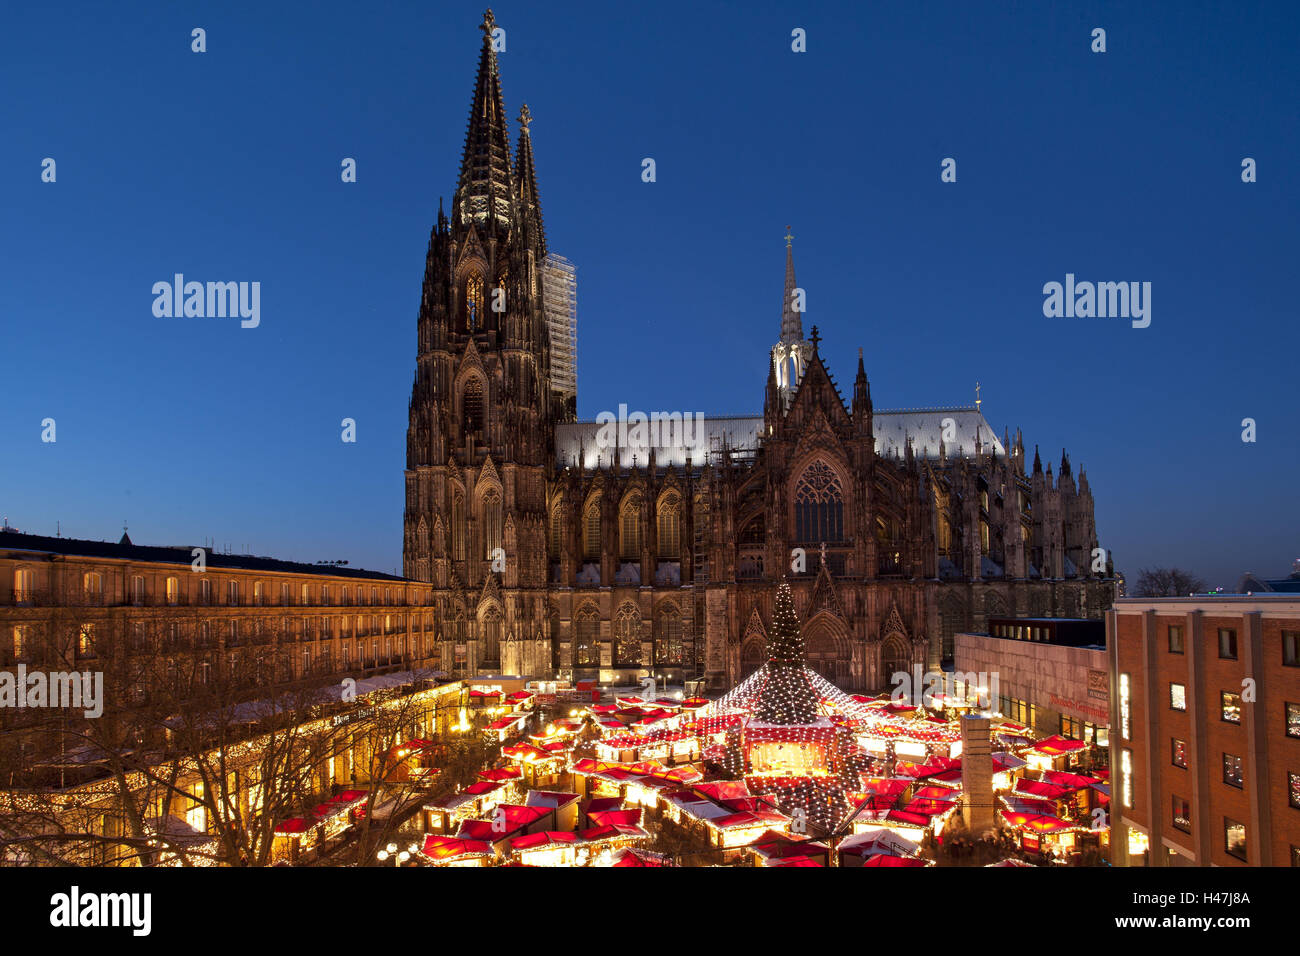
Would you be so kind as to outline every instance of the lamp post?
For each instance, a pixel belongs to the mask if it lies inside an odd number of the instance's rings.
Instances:
[[[376,855],[377,859],[381,862],[386,862],[391,858],[395,866],[399,867],[405,864],[418,849],[417,844],[411,843],[406,850],[399,850],[397,844],[391,842],[384,848],[379,850]]]

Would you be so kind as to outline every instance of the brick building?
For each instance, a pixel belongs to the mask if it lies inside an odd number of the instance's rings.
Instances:
[[[1288,594],[1118,600],[1106,618],[1111,687],[1112,851],[1117,865],[1300,865],[1300,600]]]

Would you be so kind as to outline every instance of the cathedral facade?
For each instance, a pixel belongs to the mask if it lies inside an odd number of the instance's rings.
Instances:
[[[703,677],[713,689],[732,685],[762,664],[777,580],[790,577],[810,664],[847,691],[882,689],[896,671],[937,667],[950,656],[953,633],[981,628],[989,616],[1099,617],[1115,596],[1110,561],[1098,547],[1091,492],[1084,472],[1076,479],[1064,451],[1056,477],[1035,452],[1028,464],[1022,435],[996,437],[978,406],[891,411],[875,409],[861,353],[848,402],[821,358],[816,327],[805,336],[789,235],[779,340],[770,353],[761,415],[725,418],[657,415],[579,422],[572,388],[557,385],[543,299],[543,266],[548,254],[526,105],[512,155],[489,10],[457,187],[448,212],[440,206],[428,247],[418,321],[418,349],[408,428],[403,558],[404,577],[431,584],[441,668],[455,677],[502,673],[618,683]]]

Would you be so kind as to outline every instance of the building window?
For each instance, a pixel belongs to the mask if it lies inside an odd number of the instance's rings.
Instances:
[[[1296,738],[1300,738],[1300,703],[1287,702],[1285,705],[1285,732],[1288,737]]]
[[[1246,834],[1246,829],[1244,825],[1229,818],[1225,817],[1225,850],[1227,854],[1243,861],[1247,861]]]
[[[15,603],[20,604],[30,603],[34,598],[34,573],[31,569],[19,568],[14,573],[14,597]]]
[[[474,377],[469,380],[464,390],[462,401],[464,428],[464,434],[471,435],[479,433],[483,426],[483,410],[484,404],[483,385],[480,379]]]
[[[619,612],[616,624],[616,665],[622,667],[636,667],[641,665],[641,622],[639,613],[632,607],[625,606]]]
[[[238,580],[230,580],[228,583],[228,605],[239,605],[239,584]]]
[[[801,543],[837,543],[843,540],[843,495],[839,479],[835,473],[825,462],[818,460],[808,466],[798,480],[794,495],[795,517],[795,541]]]
[[[671,665],[684,663],[681,614],[675,606],[665,605],[658,613],[658,640],[656,646],[657,663]]]
[[[1121,730],[1121,738],[1126,739],[1131,739],[1131,719],[1130,676],[1127,672],[1119,675],[1119,707]]]
[[[329,585],[321,585],[321,605],[326,606],[330,606],[330,590]]]
[[[1221,717],[1223,721],[1237,724],[1241,724],[1241,695],[1236,693],[1224,692],[1221,695]]]
[[[501,496],[497,488],[488,488],[481,498],[481,510],[483,522],[484,546],[484,560],[495,561],[498,556],[498,550],[503,548],[504,539]],[[386,600],[390,594],[386,588]]]
[[[1237,647],[1237,635],[1235,629],[1221,628],[1218,631],[1219,655],[1220,659],[1231,660],[1236,660],[1238,656]]]
[[[1175,828],[1184,832],[1191,833],[1191,810],[1189,801],[1175,795],[1172,799],[1173,808],[1172,819],[1172,824]]]
[[[96,656],[95,643],[95,625],[91,623],[85,623],[80,626],[77,649],[77,656],[83,658],[92,658]]]
[[[1133,808],[1133,786],[1132,782],[1133,768],[1132,753],[1131,749],[1126,748],[1121,751],[1121,769],[1122,781],[1121,798],[1122,806],[1126,808]]]
[[[1184,684],[1170,683],[1170,708],[1177,711],[1186,711],[1186,694]]]
[[[599,664],[599,650],[598,646],[599,632],[599,621],[596,611],[589,606],[583,608],[577,616],[575,629],[576,637],[576,656],[575,661],[578,666],[594,666]]]
[[[13,658],[14,662],[21,662],[27,660],[29,649],[28,626],[14,626],[12,632],[12,644]]]
[[[1225,784],[1241,789],[1243,785],[1243,762],[1241,756],[1223,753],[1223,779]]]
[[[212,595],[211,580],[205,577],[200,580],[200,600],[203,605],[210,605],[212,602]]]
[[[1184,654],[1183,627],[1178,625],[1170,625],[1168,628],[1168,646],[1170,654]]]
[[[665,559],[676,559],[680,557],[681,497],[675,493],[670,493],[663,496],[659,503],[657,527],[657,539],[659,557]]]
[[[548,549],[549,557],[553,560],[559,560],[562,553],[562,546],[564,535],[563,510],[562,504],[558,501],[551,507],[548,529]]]
[[[642,499],[639,494],[630,494],[624,501],[620,510],[620,558],[625,561],[638,561],[641,556],[641,515]]]
[[[263,606],[265,603],[265,590],[263,581],[256,581],[253,585],[253,596],[252,600],[254,606]]]
[[[311,597],[310,584],[304,582],[300,587],[300,601],[303,606],[309,606],[311,603]]]
[[[1283,666],[1300,667],[1300,631],[1285,631],[1281,632],[1283,655]]]
[[[165,591],[167,604],[172,605],[178,604],[180,599],[180,591],[179,578],[170,575],[165,582]]]
[[[600,499],[594,496],[585,505],[583,515],[583,554],[585,560],[592,561],[599,560],[601,553],[601,524]]]
[[[1289,806],[1293,808],[1300,809],[1300,774],[1288,772],[1288,796]]]
[[[1291,845],[1290,850],[1290,859],[1292,867],[1300,867],[1300,846]]]
[[[1185,769],[1187,768],[1187,746],[1185,741],[1174,738],[1172,741],[1172,765]]]
[[[83,575],[83,588],[84,596],[87,600],[96,601],[102,599],[103,594],[102,575],[97,572],[88,572]]]
[[[132,579],[132,585],[131,590],[133,603],[137,605],[143,605],[145,602],[145,577],[136,575]]]

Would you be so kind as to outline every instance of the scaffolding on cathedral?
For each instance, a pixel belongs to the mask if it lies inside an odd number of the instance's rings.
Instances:
[[[577,312],[576,267],[565,257],[550,252],[543,263],[543,299],[551,350],[550,363],[552,387],[565,401],[576,400],[577,374]]]

